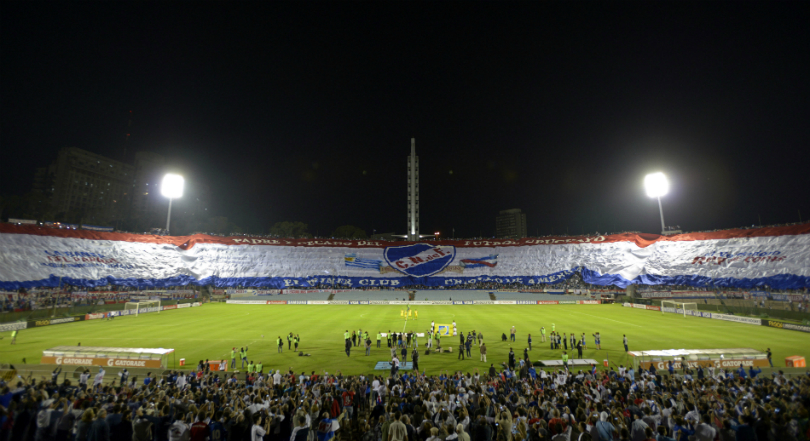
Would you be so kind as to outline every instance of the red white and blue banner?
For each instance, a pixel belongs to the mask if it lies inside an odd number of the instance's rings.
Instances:
[[[410,242],[393,242],[358,240],[276,239],[196,235],[181,237],[158,236],[57,229],[27,225],[0,224],[0,289],[11,290],[63,284],[91,287],[113,284],[144,288],[189,285],[283,289],[332,286],[401,288],[414,285],[450,287],[482,282],[517,283],[530,286],[560,283],[579,270],[585,282],[597,285],[675,285],[791,289],[810,287],[810,225],[663,236],[643,234],[503,240],[473,240]]]

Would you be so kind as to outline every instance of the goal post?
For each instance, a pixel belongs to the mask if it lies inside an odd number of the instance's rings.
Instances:
[[[127,310],[134,310],[135,312],[129,314],[133,315],[138,316],[141,310],[146,310],[144,309],[156,307],[159,314],[161,307],[161,300],[143,300],[145,301],[131,302],[126,302],[124,309]]]
[[[665,308],[673,308],[677,314],[679,309],[682,310],[682,314],[685,318],[687,314],[687,310],[698,311],[697,303],[693,302],[680,302],[665,300],[661,301],[661,308],[662,314],[666,313]]]

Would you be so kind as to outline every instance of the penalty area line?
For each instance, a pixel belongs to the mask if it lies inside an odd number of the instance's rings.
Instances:
[[[623,322],[609,318],[596,316],[589,314],[573,311],[571,312],[573,313],[585,315],[599,319],[608,320],[623,324],[639,327],[643,327],[643,326],[630,323]]]

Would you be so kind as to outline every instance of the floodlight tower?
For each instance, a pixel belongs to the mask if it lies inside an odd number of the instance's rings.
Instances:
[[[644,184],[648,197],[654,197],[658,199],[659,210],[661,221],[661,234],[665,234],[665,225],[661,201],[661,196],[668,194],[669,184],[665,175],[660,172],[645,175]]]
[[[184,179],[182,176],[175,174],[166,174],[162,180],[161,189],[162,196],[169,198],[169,203],[166,230],[166,234],[169,234],[171,213],[172,201],[173,199],[183,197]]]
[[[408,159],[408,221],[407,240],[412,241],[418,241],[420,237],[419,232],[419,159],[415,152],[415,138],[411,138],[411,153]]]

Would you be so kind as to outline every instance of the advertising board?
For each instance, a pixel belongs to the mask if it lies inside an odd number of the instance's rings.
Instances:
[[[810,326],[788,323],[782,321],[770,319],[761,319],[762,325],[770,327],[793,330],[803,332],[810,333]]]
[[[147,359],[105,358],[91,357],[81,357],[43,356],[41,359],[41,364],[69,365],[80,366],[124,367],[161,368],[161,360]]]
[[[746,367],[769,367],[768,359],[724,359],[721,360],[686,361],[687,365],[691,368],[697,368],[700,366],[706,367],[713,366],[716,368],[737,368],[741,366]],[[655,364],[656,369],[663,370],[668,369],[668,361],[643,361],[639,363],[639,367],[648,371],[651,365]],[[673,361],[674,369],[681,369],[682,361]]]

